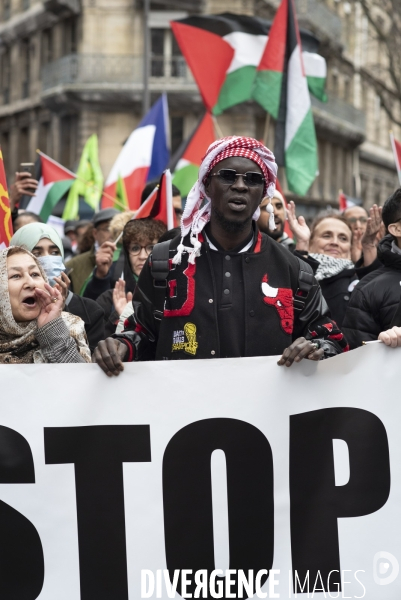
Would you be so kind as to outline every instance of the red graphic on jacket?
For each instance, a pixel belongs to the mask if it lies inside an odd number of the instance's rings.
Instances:
[[[294,321],[293,294],[291,289],[283,288],[273,288],[268,283],[268,277],[267,274],[262,278],[261,288],[263,295],[263,301],[268,305],[274,306],[278,313],[283,330],[288,334],[292,334],[293,331]]]

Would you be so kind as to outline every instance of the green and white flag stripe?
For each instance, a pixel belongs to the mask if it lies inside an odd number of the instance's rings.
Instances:
[[[37,178],[39,182],[35,195],[27,206],[27,210],[39,215],[44,222],[46,223],[56,205],[69,190],[76,179],[76,175],[43,153],[39,152],[39,157],[40,163],[38,167],[38,173]]]

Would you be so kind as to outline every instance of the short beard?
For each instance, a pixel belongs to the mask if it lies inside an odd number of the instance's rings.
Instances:
[[[225,218],[221,212],[216,208],[212,206],[212,210],[217,222],[225,232],[235,234],[240,233],[249,228],[252,218],[247,220],[243,222],[231,221]]]
[[[284,230],[283,228],[277,228],[274,230],[270,230],[266,231],[267,235],[268,235],[273,239],[277,241],[279,239],[283,236]]]

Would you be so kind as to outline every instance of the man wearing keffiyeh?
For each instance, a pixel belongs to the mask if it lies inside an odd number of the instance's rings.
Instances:
[[[181,224],[181,235],[170,243],[166,263],[170,268],[162,283],[163,291],[160,303],[160,281],[155,282],[152,273],[152,256],[143,269],[133,298],[134,314],[128,319],[124,332],[100,343],[93,358],[109,376],[119,374],[123,369],[123,362],[147,360],[209,358],[282,355],[277,364],[289,366],[303,359],[318,360],[332,356],[348,349],[344,336],[330,317],[318,284],[310,274],[308,291],[302,295],[300,280],[300,261],[268,236],[259,232],[256,225],[262,200],[274,194],[277,171],[274,155],[263,144],[252,138],[233,136],[218,140],[209,147],[200,167],[198,181],[189,193]],[[274,228],[274,213],[269,204],[267,209],[270,214],[270,227]],[[308,268],[303,266],[303,277]]]

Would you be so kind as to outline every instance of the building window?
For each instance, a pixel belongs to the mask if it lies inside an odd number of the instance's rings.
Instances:
[[[73,115],[66,115],[60,119],[60,161],[62,165],[70,169],[74,168],[75,155],[76,151],[77,118]]]
[[[29,39],[21,41],[21,48],[20,46],[21,54],[21,75],[22,89],[21,91],[23,99],[28,98],[30,91],[30,46]]]
[[[5,21],[9,19],[10,19],[11,13],[11,0],[3,0],[3,9],[2,14],[4,22]]]
[[[0,67],[0,80],[1,92],[4,104],[9,104],[10,100],[10,94],[11,72],[11,61],[10,52],[8,48],[1,56]]]
[[[333,68],[332,70],[331,77],[331,90],[333,94],[334,97],[338,97],[338,72],[337,68]]]
[[[150,29],[151,51],[151,64],[150,71],[152,77],[163,77],[167,78],[172,77],[185,77],[186,73],[186,66],[180,50],[171,29],[155,28]]]
[[[18,158],[21,163],[26,162],[30,162],[32,158],[30,155],[29,144],[29,131],[28,127],[24,127],[19,130],[18,149]]]
[[[77,34],[78,30],[78,19],[74,16],[63,21],[62,34],[62,55],[64,56],[76,53],[78,49],[78,42],[77,44],[78,36]]]
[[[351,81],[349,77],[345,77],[344,80],[344,100],[349,103],[350,101],[351,103]]]
[[[184,118],[179,116],[173,116],[171,119],[171,151],[173,155],[179,147],[183,140],[184,128]]]
[[[49,122],[40,123],[38,137],[38,144],[39,150],[47,154],[51,153],[50,146],[50,131],[51,131]]]
[[[41,65],[44,66],[49,63],[53,61],[53,29],[46,29],[42,31],[41,42]]]

